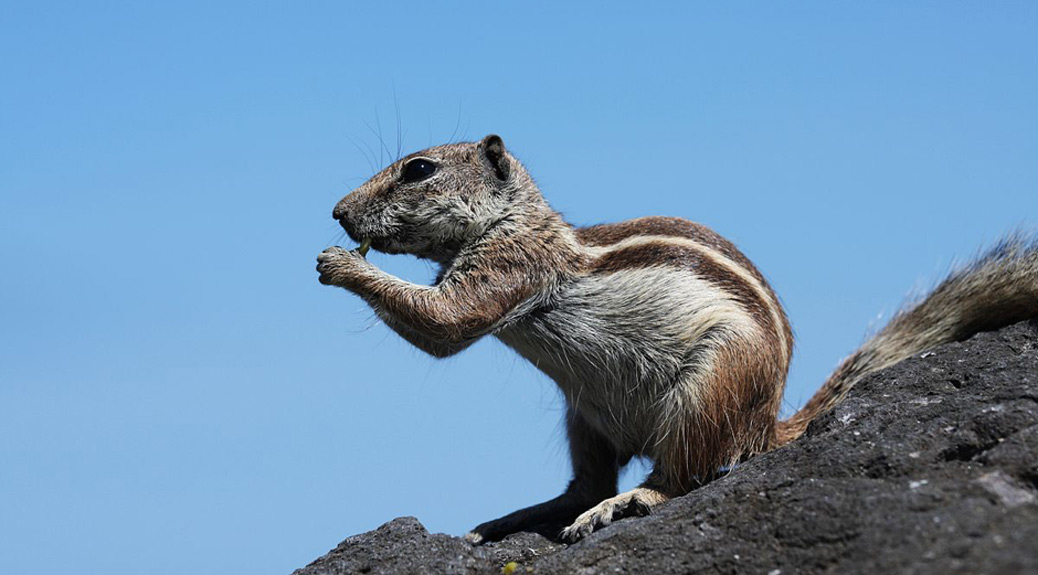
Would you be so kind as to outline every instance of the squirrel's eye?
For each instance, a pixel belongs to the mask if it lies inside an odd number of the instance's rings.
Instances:
[[[433,175],[437,169],[436,165],[429,161],[421,158],[417,158],[409,161],[404,165],[401,179],[403,183],[414,183],[425,179]]]

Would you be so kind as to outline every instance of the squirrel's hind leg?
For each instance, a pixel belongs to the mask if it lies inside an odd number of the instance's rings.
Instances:
[[[583,510],[587,508],[589,502],[567,489],[567,492],[551,500],[516,511],[500,518],[486,522],[478,526],[464,536],[469,543],[476,544],[498,541],[511,534],[526,531],[538,532],[549,537],[555,537],[560,527],[569,523]]]
[[[568,524],[582,512],[602,499],[615,495],[619,470],[631,457],[620,457],[612,444],[590,426],[571,409],[566,416],[567,432],[574,477],[565,492],[554,499],[516,511],[498,519],[481,524],[466,535],[465,539],[474,544],[500,540],[510,534],[522,531],[536,531],[551,537],[555,536],[560,528]]]

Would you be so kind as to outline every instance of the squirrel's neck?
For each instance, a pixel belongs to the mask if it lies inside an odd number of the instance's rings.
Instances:
[[[541,280],[555,283],[566,277],[580,274],[587,266],[589,257],[571,226],[541,198],[532,198],[517,209],[493,222],[477,240],[460,248],[454,257],[441,263],[441,278],[455,267],[490,266],[506,264],[517,268],[516,272],[525,276],[527,280]]]

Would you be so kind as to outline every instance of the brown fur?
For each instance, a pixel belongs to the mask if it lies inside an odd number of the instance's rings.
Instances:
[[[576,229],[577,236],[584,244],[594,246],[606,246],[615,244],[627,238],[641,236],[651,236],[678,237],[690,239],[702,245],[715,249],[750,272],[760,281],[765,281],[763,276],[746,256],[740,252],[733,244],[706,226],[680,218],[673,217],[649,216],[618,223],[602,224]]]
[[[542,524],[571,523],[560,536],[572,542],[617,518],[645,513],[667,498],[686,493],[716,475],[720,469],[797,438],[816,416],[835,406],[861,377],[934,345],[1038,315],[1038,246],[1019,239],[1009,241],[969,268],[948,278],[922,303],[900,314],[882,331],[846,359],[806,406],[786,422],[776,421],[793,346],[793,334],[779,300],[760,272],[733,244],[704,226],[677,218],[653,217],[575,229],[547,204],[522,164],[509,154],[498,136],[489,136],[480,142],[437,146],[398,160],[336,204],[333,215],[354,240],[369,239],[373,248],[388,253],[409,253],[438,262],[442,268],[433,287],[411,284],[380,271],[356,252],[331,247],[318,257],[321,282],[347,288],[367,301],[388,326],[419,348],[439,358],[457,353],[483,335],[496,335],[558,381],[568,401],[567,429],[574,477],[563,495],[478,526],[468,537],[478,543]],[[618,470],[637,454],[651,457],[655,468],[640,488],[615,496]],[[686,295],[697,299],[674,309],[675,301]],[[407,170],[411,161],[425,162],[419,171]],[[612,303],[625,309],[594,309]]]
[[[774,304],[760,298],[753,288],[737,275],[695,249],[669,244],[647,244],[614,251],[593,261],[590,271],[594,273],[605,273],[628,269],[664,266],[692,269],[700,276],[728,292],[764,329],[767,334],[776,334],[780,329],[790,334],[788,341],[792,341],[790,329],[784,313],[780,314],[782,325],[776,326],[770,311]]]

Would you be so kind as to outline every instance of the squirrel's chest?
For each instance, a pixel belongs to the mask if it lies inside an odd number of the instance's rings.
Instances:
[[[686,270],[667,268],[643,268],[585,277],[562,290],[549,306],[536,311],[495,335],[559,384],[571,406],[590,419],[606,422],[624,420],[629,432],[632,420],[649,420],[648,413],[659,397],[681,381],[687,372],[702,363],[700,355],[709,352],[706,342],[743,314],[725,293]]]

